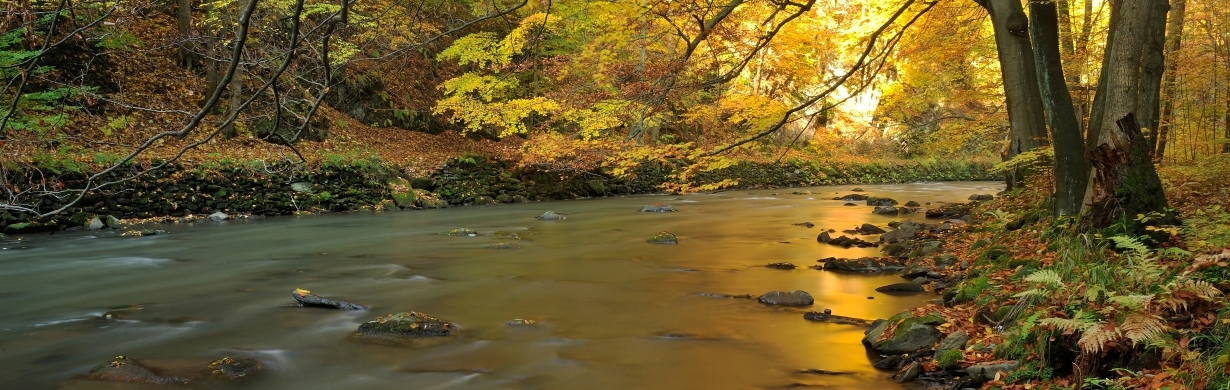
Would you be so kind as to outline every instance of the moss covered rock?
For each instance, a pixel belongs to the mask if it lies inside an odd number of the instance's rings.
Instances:
[[[865,345],[883,354],[896,354],[911,353],[924,349],[928,349],[940,341],[943,335],[935,326],[944,323],[944,319],[937,314],[932,313],[922,317],[916,317],[908,312],[902,312],[885,321],[875,321],[866,333],[862,341]]]
[[[412,311],[386,315],[366,322],[359,326],[358,331],[363,335],[384,337],[388,336],[408,338],[439,337],[452,336],[458,329],[454,324],[419,312]]]

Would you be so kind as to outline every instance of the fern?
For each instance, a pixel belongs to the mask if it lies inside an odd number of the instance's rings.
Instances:
[[[1149,255],[1150,249],[1141,241],[1135,237],[1120,235],[1109,237],[1110,240],[1114,242],[1116,247],[1130,251],[1138,256],[1143,257]]]
[[[1143,295],[1136,294],[1132,295],[1124,295],[1112,296],[1107,299],[1110,303],[1119,305],[1132,310],[1140,310],[1146,307],[1151,303],[1152,303],[1155,296],[1153,294]]]
[[[1075,332],[1083,332],[1096,324],[1093,320],[1091,314],[1079,310],[1072,319],[1056,318],[1046,318],[1039,321],[1043,324],[1053,326],[1066,333]]]
[[[1083,353],[1090,354],[1096,354],[1101,352],[1105,347],[1107,343],[1122,337],[1122,333],[1120,329],[1113,324],[1108,323],[1098,322],[1084,331],[1080,339],[1077,344],[1081,349]]]
[[[1047,269],[1043,270],[1040,270],[1029,275],[1024,280],[1028,282],[1039,283],[1051,288],[1056,288],[1061,287],[1064,285],[1062,277],[1054,270]]]
[[[1125,337],[1132,341],[1133,345],[1157,341],[1166,333],[1167,327],[1157,316],[1141,313],[1134,313],[1128,315],[1119,327]]]

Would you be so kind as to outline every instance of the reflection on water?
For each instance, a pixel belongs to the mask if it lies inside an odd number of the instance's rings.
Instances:
[[[767,263],[790,262],[805,268],[819,258],[875,255],[876,249],[844,249],[818,244],[814,237],[824,229],[844,230],[868,222],[883,226],[896,218],[874,215],[867,206],[848,207],[829,198],[850,192],[848,186],[664,196],[647,196],[420,211],[286,218],[233,223],[160,226],[172,235],[134,238],[95,232],[26,237],[25,242],[1,244],[0,259],[0,389],[138,389],[149,388],[71,379],[117,354],[165,365],[205,362],[223,356],[250,356],[264,361],[266,371],[250,381],[197,388],[256,389],[592,389],[773,388],[794,385],[825,385],[835,388],[896,388],[888,375],[871,369],[858,327],[805,321],[801,310],[764,307],[753,300],[718,296],[802,289],[816,297],[815,310],[832,309],[835,314],[871,319],[886,317],[933,297],[894,297],[874,292],[875,287],[901,281],[897,276],[842,275],[803,268],[789,271],[765,268]],[[351,342],[348,337],[365,319],[411,309],[459,323],[462,335],[446,342],[414,347],[393,347]],[[971,194],[999,191],[994,183],[924,183],[863,187],[867,194],[921,202],[962,201]],[[369,312],[350,312],[292,308],[290,293],[296,287],[373,306]],[[656,246],[643,241],[662,229],[679,235],[680,245]],[[640,204],[674,203],[679,213],[637,213]],[[435,234],[462,226],[484,233],[476,237],[452,237]],[[122,307],[132,320],[94,320],[102,312]],[[564,221],[538,221],[533,218],[548,209],[568,216]],[[821,376],[796,373],[810,368],[853,373],[845,376]],[[532,327],[510,327],[503,324],[518,317],[540,321]],[[521,249],[492,249],[490,244],[513,242]],[[810,229],[791,224],[806,221],[816,224]]]

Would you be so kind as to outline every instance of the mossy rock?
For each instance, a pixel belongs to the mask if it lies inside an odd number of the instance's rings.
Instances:
[[[85,375],[86,379],[112,382],[158,384],[181,384],[190,382],[187,378],[161,376],[150,368],[124,356],[117,356],[109,361],[95,366]]]
[[[414,311],[387,315],[366,322],[360,325],[358,329],[359,333],[372,336],[392,336],[409,338],[438,337],[453,336],[458,329],[454,324]]]
[[[256,359],[245,357],[234,358],[226,357],[212,362],[207,366],[210,376],[216,379],[225,380],[236,380],[244,378],[256,373],[262,368],[262,363]]]
[[[964,356],[961,350],[949,349],[943,351],[937,355],[934,359],[938,367],[945,370],[953,370],[959,368],[960,359],[961,361]]]
[[[479,234],[475,231],[470,229],[464,228],[457,228],[450,231],[439,233],[443,235],[454,236],[464,236],[473,237]]]
[[[662,231],[645,241],[652,244],[667,245],[675,245],[679,243],[678,239],[676,235],[666,231]]]
[[[416,192],[407,180],[400,178],[394,178],[388,181],[388,187],[391,199],[400,207],[414,207],[418,197]]]
[[[883,322],[877,321],[867,332],[863,340],[864,344],[881,353],[890,354],[912,353],[922,349],[929,348],[941,340],[943,334],[934,327],[945,322],[942,316],[932,313],[922,317],[916,317],[908,312],[902,312]],[[889,327],[894,324],[896,324],[893,336],[880,340]]]

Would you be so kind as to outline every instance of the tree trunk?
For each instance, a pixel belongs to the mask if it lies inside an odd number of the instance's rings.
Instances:
[[[191,23],[191,11],[192,9],[191,0],[177,0],[177,17],[179,37],[178,48],[178,53],[179,65],[184,68],[190,70],[195,68],[196,64],[196,57],[193,51],[190,43]]]
[[[1055,216],[1076,215],[1081,209],[1088,178],[1088,168],[1085,161],[1083,141],[1080,126],[1064,76],[1060,54],[1059,13],[1054,2],[1050,0],[1030,0],[1029,9],[1032,16],[1030,34],[1032,38],[1041,95],[1050,125],[1055,157],[1054,166],[1055,199],[1053,212]]]
[[[1073,55],[1075,51],[1075,44],[1071,29],[1071,19],[1070,6],[1068,0],[1056,0],[1055,4],[1057,11],[1057,18],[1059,33],[1059,40],[1063,55]],[[1037,43],[1037,38],[1033,38],[1036,45]],[[1036,1],[1030,0],[1031,5]]]
[[[1140,79],[1146,34],[1151,20],[1157,13],[1150,12],[1152,3],[1144,1],[1127,0],[1112,4],[1111,12],[1118,16],[1110,27],[1110,39],[1103,63],[1110,65],[1102,69],[1104,100],[1100,119],[1101,127],[1096,129],[1097,147],[1089,150],[1088,155],[1093,169],[1084,202],[1088,207],[1086,222],[1091,228],[1102,229],[1114,225],[1131,234],[1143,234],[1144,230],[1135,219],[1136,215],[1165,211],[1167,205],[1162,187],[1135,118],[1140,91]]]
[[[1039,88],[1032,47],[1029,36],[1029,23],[1019,0],[977,0],[990,14],[994,31],[1007,103],[1011,134],[1006,157],[1010,159],[1020,153],[1046,145],[1046,132],[1044,110]],[[1025,172],[1019,169],[1008,172],[1007,182],[1010,189],[1020,185]]]
[[[1157,138],[1150,142],[1155,145],[1151,150],[1151,154],[1156,161],[1163,158],[1173,118],[1175,88],[1177,83],[1177,54],[1181,47],[1183,29],[1184,25],[1186,0],[1173,0],[1171,16],[1168,21],[1166,36],[1167,42],[1165,57],[1166,68],[1164,74],[1161,93],[1162,101],[1161,115],[1158,126]]]
[[[1112,27],[1108,30],[1101,69],[1097,83],[1097,87],[1094,98],[1089,111],[1089,122],[1086,128],[1086,150],[1091,150],[1099,145],[1099,133],[1104,126],[1103,120],[1105,111],[1106,90],[1107,82],[1107,71],[1110,67],[1110,54],[1113,48],[1117,32],[1115,28],[1121,18],[1116,11],[1124,0],[1110,0],[1111,8],[1109,24]]]
[[[1142,73],[1140,80],[1140,94],[1137,104],[1137,118],[1140,124],[1146,131],[1146,143],[1151,155],[1155,147],[1158,131],[1160,104],[1160,88],[1165,64],[1163,51],[1165,47],[1166,19],[1169,9],[1168,0],[1152,0],[1152,6],[1147,11],[1152,13],[1146,33],[1143,51]]]
[[[243,68],[241,64],[236,69],[229,86],[229,105],[227,113],[228,118],[238,113],[244,99],[243,92]],[[234,121],[222,128],[221,132],[224,137],[229,138],[235,137],[237,133],[234,123],[239,121]],[[235,33],[237,37],[241,32],[241,21],[242,13],[237,12],[234,19]],[[237,10],[241,10],[247,8],[247,2],[253,0],[239,0],[237,6]]]

